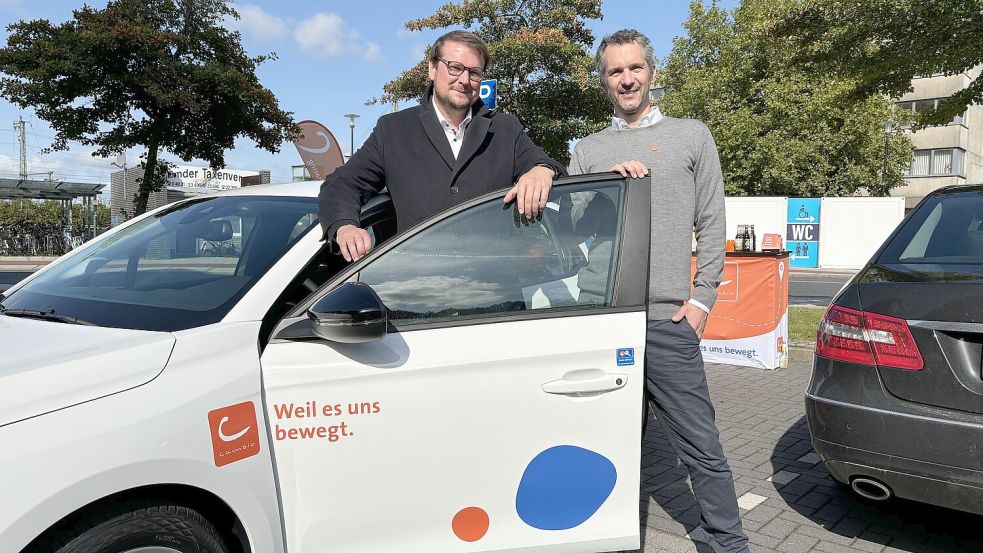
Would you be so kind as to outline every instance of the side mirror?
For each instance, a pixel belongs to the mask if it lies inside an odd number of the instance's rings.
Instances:
[[[344,343],[359,343],[373,341],[383,338],[387,332],[388,320],[387,310],[379,297],[369,285],[358,282],[348,282],[333,290],[316,302],[308,311],[308,316],[311,320],[314,332],[317,336],[328,341]]]
[[[221,219],[209,221],[206,231],[201,238],[207,241],[216,241],[214,242],[231,240],[233,236],[233,230],[231,222],[229,220]]]

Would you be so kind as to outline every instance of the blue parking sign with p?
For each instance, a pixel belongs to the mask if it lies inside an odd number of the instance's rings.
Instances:
[[[497,80],[492,79],[490,80],[485,80],[481,81],[479,91],[479,97],[490,110],[496,109],[497,101]]]

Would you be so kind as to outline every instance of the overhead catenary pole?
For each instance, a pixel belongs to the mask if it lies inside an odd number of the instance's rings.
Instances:
[[[25,127],[25,122],[20,115],[18,121],[14,122],[14,127],[18,132],[20,158],[19,163],[19,175],[22,180],[27,178],[26,148]]]

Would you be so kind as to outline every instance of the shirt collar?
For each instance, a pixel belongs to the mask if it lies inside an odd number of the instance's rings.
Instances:
[[[435,97],[431,95],[431,101],[439,122],[443,127],[452,129],[453,127],[449,121],[444,115],[442,111],[436,103]],[[466,128],[472,119],[473,113],[473,108],[469,110],[468,115],[461,123],[459,130],[462,130]]]
[[[638,122],[638,128],[643,128],[653,125],[661,120],[663,116],[657,106],[652,106],[649,112],[644,115]],[[627,122],[623,119],[614,115],[611,117],[612,127],[616,130],[625,130],[630,128]]]

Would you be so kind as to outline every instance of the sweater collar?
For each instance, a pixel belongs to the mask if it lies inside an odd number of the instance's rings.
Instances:
[[[653,106],[639,121],[637,128],[644,128],[658,123],[663,117],[660,110],[657,106]],[[627,130],[631,128],[625,120],[614,115],[612,115],[611,120],[613,129],[618,130]]]

